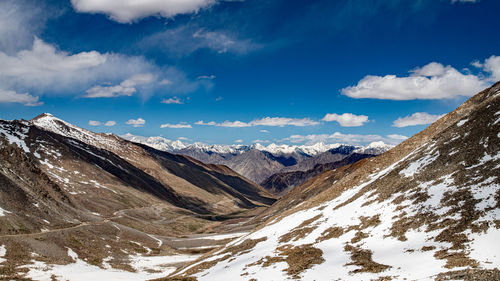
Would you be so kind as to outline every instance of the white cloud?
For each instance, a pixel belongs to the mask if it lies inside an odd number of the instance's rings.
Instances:
[[[116,122],[112,120],[108,121],[107,122],[103,124],[102,122],[93,120],[89,120],[88,124],[91,126],[102,126],[100,125],[108,126],[108,127],[116,125]]]
[[[3,88],[19,92],[29,92],[35,95],[73,95],[85,92],[87,97],[107,97],[132,95],[137,92],[143,97],[147,97],[152,94],[158,92],[176,94],[192,92],[202,87],[210,88],[214,83],[210,80],[189,80],[185,73],[174,67],[167,66],[160,68],[141,57],[136,57],[110,53],[100,53],[95,51],[83,52],[72,54],[59,50],[54,46],[46,43],[40,39],[35,38],[31,49],[22,50],[12,55],[0,51],[0,84]]]
[[[341,115],[339,115],[334,113],[332,114],[326,114],[322,120],[323,121],[329,122],[334,121],[338,122],[342,127],[355,127],[362,126],[363,124],[368,122],[368,116],[364,115],[355,115],[351,113],[345,113]]]
[[[58,50],[55,46],[46,43],[39,38],[35,38],[31,49],[22,50],[12,56],[0,51],[0,82],[10,88],[31,89],[35,92],[47,92],[55,94],[67,94],[88,89],[89,85],[99,84],[108,81],[124,80],[138,73],[146,73],[159,72],[158,68],[140,57],[132,57],[106,53],[102,54],[96,51],[83,52],[72,54]]]
[[[134,127],[140,127],[145,126],[143,125],[147,122],[144,119],[140,118],[136,119],[131,119],[126,122],[126,124],[131,125]]]
[[[259,130],[259,132],[264,133],[269,133],[269,131],[264,129],[260,129],[262,130]]]
[[[295,118],[273,117],[267,117],[260,119],[256,119],[249,122],[235,121],[229,121],[227,120],[223,122],[219,123],[212,121],[206,123],[202,120],[195,123],[197,125],[215,126],[224,127],[240,127],[263,126],[276,126],[280,127],[289,126],[300,126],[298,127],[307,126],[311,126],[321,124],[317,121],[312,120],[309,118]]]
[[[109,126],[107,127],[114,126],[116,125],[116,122],[112,120],[107,121],[104,125],[105,126]]]
[[[155,81],[156,79],[154,75],[150,73],[145,73],[143,74],[136,74],[129,78],[123,81],[119,85],[111,86],[95,86],[90,89],[86,91],[87,93],[84,97],[88,98],[113,97],[126,96],[130,96],[136,92],[136,86],[142,85],[149,84]]]
[[[216,98],[215,101],[217,101],[217,102],[222,100],[223,98],[220,96]]]
[[[241,139],[238,139],[233,142],[238,143],[242,143],[245,141]]]
[[[311,126],[320,124],[320,122],[312,120],[309,118],[294,118],[272,117],[265,117],[265,118],[254,120],[249,123],[253,126],[277,126],[281,127],[286,126],[300,126],[298,127],[307,126]]]
[[[240,121],[229,121],[227,120],[221,123],[217,123],[213,121],[207,122],[203,122],[205,121],[201,120],[194,123],[197,125],[211,126],[226,127],[248,127],[252,126],[248,123]]]
[[[376,76],[369,75],[360,80],[356,86],[347,87],[341,90],[341,93],[352,98],[367,98],[382,99],[401,100],[424,99],[440,99],[451,98],[459,96],[470,96],[489,86],[489,82],[482,77],[470,74],[465,74],[450,66],[444,66],[436,62],[432,62],[422,67],[410,71],[411,75],[404,77],[397,77],[396,75]]]
[[[304,143],[310,145],[320,142],[327,143],[339,143],[355,145],[360,145],[375,142],[381,141],[388,144],[398,144],[403,139],[399,138],[388,137],[372,134],[363,135],[361,134],[347,134],[336,132],[332,134],[322,134],[300,135],[291,135],[290,137],[282,139],[281,141],[287,141],[293,143]]]
[[[184,123],[174,124],[170,124],[166,123],[168,124],[163,124],[159,127],[162,128],[192,128],[192,126],[188,124]]]
[[[395,134],[389,134],[391,135],[387,135],[387,137],[395,140],[404,140],[408,139],[408,137],[403,135]]]
[[[393,122],[393,126],[396,127],[403,127],[421,125],[431,124],[443,116],[444,115],[432,115],[428,113],[424,112],[417,112],[409,116],[399,118]]]
[[[121,23],[128,23],[150,16],[160,16],[169,18],[179,14],[197,13],[200,9],[208,7],[213,4],[216,0],[149,0],[145,1],[129,0],[71,0],[71,2],[76,11],[80,12],[95,13],[102,13],[107,15],[112,19]]]
[[[473,61],[472,65],[478,68],[482,69],[490,74],[490,78],[489,76],[490,81],[495,82],[500,81],[500,56],[496,56],[492,55],[492,56],[486,59],[485,59],[484,63],[480,63],[479,61]]]
[[[161,103],[168,104],[183,104],[183,101],[177,97],[175,95],[175,97],[167,99],[163,99],[161,102]]]
[[[0,89],[0,103],[20,103],[26,106],[36,106],[43,105],[43,102],[40,102],[38,97],[33,96],[27,93],[18,93],[14,91]]]

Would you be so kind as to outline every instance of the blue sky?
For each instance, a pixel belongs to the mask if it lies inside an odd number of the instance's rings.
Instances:
[[[321,141],[361,144],[377,141],[395,143],[422,130],[431,122],[454,109],[472,95],[500,79],[500,18],[496,13],[500,8],[500,1],[492,0],[465,1],[441,0],[399,1],[395,0],[323,1],[249,0],[243,1],[189,0],[183,1],[153,0],[131,5],[132,0],[115,1],[67,0],[0,0],[0,119],[29,119],[47,111],[58,117],[93,131],[152,136],[220,144],[268,142],[303,144]]]

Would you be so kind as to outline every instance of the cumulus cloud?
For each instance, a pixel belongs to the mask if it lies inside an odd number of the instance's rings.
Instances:
[[[108,97],[130,96],[136,92],[136,86],[142,85],[149,84],[156,80],[155,76],[150,73],[145,73],[143,74],[137,74],[123,81],[119,85],[111,86],[95,86],[91,88],[86,91],[88,93],[83,97],[90,98],[99,98],[103,97],[110,98]]]
[[[207,122],[203,122],[205,121],[201,120],[194,123],[197,125],[211,126],[226,127],[248,127],[253,126],[249,123],[248,123],[240,121],[229,121],[227,120],[223,122],[219,123],[217,123],[213,121]]]
[[[393,124],[394,127],[403,127],[421,125],[431,124],[443,116],[444,115],[434,115],[424,112],[417,112],[413,114],[405,117],[401,117],[394,121]]]
[[[56,94],[66,94],[81,90],[88,89],[89,84],[99,84],[108,81],[124,80],[138,73],[150,73],[159,72],[159,68],[140,57],[132,57],[115,54],[101,53],[95,51],[83,52],[72,54],[58,50],[55,46],[49,44],[36,37],[31,49],[21,50],[12,56],[0,51],[0,82],[12,89],[18,88],[31,89],[35,92],[48,92]]]
[[[317,121],[312,120],[309,118],[295,118],[273,117],[266,117],[261,119],[256,119],[249,122],[235,121],[229,121],[227,120],[223,122],[219,123],[213,121],[207,122],[202,121],[202,120],[195,123],[197,125],[213,126],[226,127],[241,127],[264,126],[275,126],[279,127],[290,126],[297,126],[301,127],[306,126],[311,126],[321,124]]]
[[[110,120],[106,122],[103,124],[102,122],[93,120],[89,120],[88,124],[91,126],[102,126],[100,125],[108,126],[108,127],[116,125],[116,122],[112,120]]]
[[[175,97],[167,99],[163,99],[161,102],[161,103],[168,104],[183,104],[183,101],[179,98],[175,96]]]
[[[500,81],[500,56],[495,56],[493,55],[488,58],[482,63],[478,61],[473,61],[472,65],[478,68],[482,69],[486,72],[490,74],[490,76],[488,77],[490,81],[495,82]]]
[[[355,115],[351,113],[346,113],[339,115],[334,113],[332,114],[326,114],[322,120],[323,121],[330,122],[335,121],[339,123],[342,127],[356,127],[361,126],[368,122],[368,116],[364,115]]]
[[[282,141],[287,141],[293,143],[304,143],[310,145],[320,142],[327,143],[339,143],[355,145],[359,145],[366,144],[374,142],[379,142],[381,141],[388,144],[397,144],[402,141],[401,137],[396,137],[396,138],[388,136],[385,137],[380,135],[372,134],[346,134],[339,132],[335,132],[332,134],[321,134],[299,135],[292,135],[288,137],[281,140]]]
[[[90,13],[100,13],[108,15],[111,19],[121,23],[128,23],[150,16],[159,16],[169,18],[179,14],[197,13],[200,9],[208,7],[213,4],[216,0],[185,0],[181,1],[177,0],[150,0],[146,1],[128,0],[102,0],[98,1],[94,0],[71,0],[71,2],[76,11]]]
[[[387,137],[395,140],[404,140],[408,139],[408,137],[403,135],[395,134],[389,134],[391,135],[387,135]]]
[[[193,127],[189,124],[184,123],[174,124],[170,124],[166,123],[168,124],[163,124],[159,127],[164,128],[191,128]]]
[[[202,87],[209,89],[214,83],[210,80],[190,80],[185,73],[174,67],[165,66],[161,68],[141,57],[128,56],[112,53],[100,53],[96,51],[82,52],[73,54],[59,50],[53,45],[49,44],[36,37],[30,50],[26,49],[10,55],[0,50],[0,84],[6,89],[22,92],[29,92],[34,95],[70,95],[85,93],[85,97],[107,97],[126,96],[138,93],[144,98],[156,92],[179,94],[192,92]],[[168,79],[169,83],[162,83]]]
[[[143,125],[147,122],[144,119],[140,118],[136,119],[131,119],[126,122],[126,124],[131,125],[134,127],[140,127],[145,126]]]
[[[429,99],[440,99],[451,98],[459,96],[470,96],[487,87],[490,83],[484,78],[479,75],[465,74],[450,66],[445,66],[439,63],[433,62],[421,67],[410,71],[410,75],[405,77],[397,77],[396,75],[376,76],[369,75],[360,80],[356,86],[347,87],[341,90],[341,93],[352,98],[368,98],[398,100]]]
[[[33,96],[27,93],[18,93],[14,91],[0,89],[0,103],[20,103],[26,106],[36,106],[43,105],[43,102],[40,102],[38,97]]]

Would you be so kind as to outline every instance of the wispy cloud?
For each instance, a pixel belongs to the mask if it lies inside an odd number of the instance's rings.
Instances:
[[[175,96],[176,97],[165,99],[162,100],[161,103],[168,104],[183,104],[183,101],[179,98]]]
[[[143,127],[146,122],[144,119],[140,118],[136,119],[131,119],[126,122],[126,124],[131,125],[134,127]]]
[[[329,122],[334,121],[338,122],[342,127],[356,127],[361,126],[365,123],[369,122],[368,116],[364,115],[357,115],[350,113],[346,113],[339,115],[334,113],[332,114],[326,114],[322,120],[323,121]]]
[[[214,75],[201,75],[203,76],[198,76],[197,79],[207,79],[212,80],[216,78],[216,76]]]
[[[274,117],[266,117],[261,119],[256,119],[249,122],[235,121],[226,121],[219,123],[213,121],[205,122],[202,119],[194,124],[199,125],[211,126],[226,127],[241,127],[264,126],[275,126],[279,127],[290,126],[296,126],[300,127],[307,126],[313,126],[321,123],[313,120],[309,118],[296,118]]]
[[[478,3],[481,1],[479,0],[451,0],[451,3]]]
[[[101,122],[100,121],[90,120],[89,119],[88,125],[93,126],[100,126],[101,124]]]
[[[393,126],[396,127],[403,127],[421,125],[431,124],[440,118],[445,115],[433,115],[426,112],[417,112],[413,114],[405,117],[400,117],[396,120],[393,122]]]
[[[116,124],[116,122],[112,120],[107,121],[104,125],[105,126],[112,127],[110,126],[115,126]]]
[[[90,98],[100,98],[104,97],[106,98],[124,96],[130,96],[136,92],[136,86],[142,85],[149,84],[156,80],[155,76],[150,73],[146,73],[142,74],[137,74],[123,81],[119,85],[111,86],[96,86],[86,91],[88,93],[83,97]]]
[[[174,124],[170,124],[166,123],[168,124],[163,124],[159,127],[162,128],[191,128],[193,127],[189,124],[184,123]]]
[[[257,139],[253,141],[251,142],[253,143],[268,143],[271,141],[267,140]]]
[[[238,139],[233,142],[238,143],[242,143],[245,141],[241,139]]]
[[[262,48],[262,46],[250,39],[243,38],[239,38],[236,33],[225,30],[211,30],[201,27],[194,23],[191,23],[157,33],[143,39],[139,45],[143,47],[152,48],[159,48],[170,56],[183,57],[203,49],[212,51],[218,54],[225,54],[244,55]],[[216,77],[209,74],[205,76],[200,76],[200,79],[212,80]]]

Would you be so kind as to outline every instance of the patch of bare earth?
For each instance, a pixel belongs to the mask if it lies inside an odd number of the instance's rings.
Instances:
[[[281,236],[279,242],[282,243],[287,243],[291,241],[294,241],[305,238],[308,234],[310,234],[315,228],[316,230],[316,226],[308,226],[312,223],[316,221],[323,216],[321,214],[309,219],[304,221],[298,226],[286,234]]]
[[[453,280],[476,281],[485,281],[500,280],[500,270],[496,269],[466,269],[464,270],[452,271],[438,274],[435,279],[437,281]]]
[[[386,265],[378,263],[372,260],[372,251],[349,245],[346,245],[344,248],[345,251],[351,253],[351,258],[353,262],[345,264],[348,266],[351,265],[359,266],[360,268],[353,270],[352,273],[369,272],[374,273],[378,273],[383,271],[391,267],[391,266]]]

